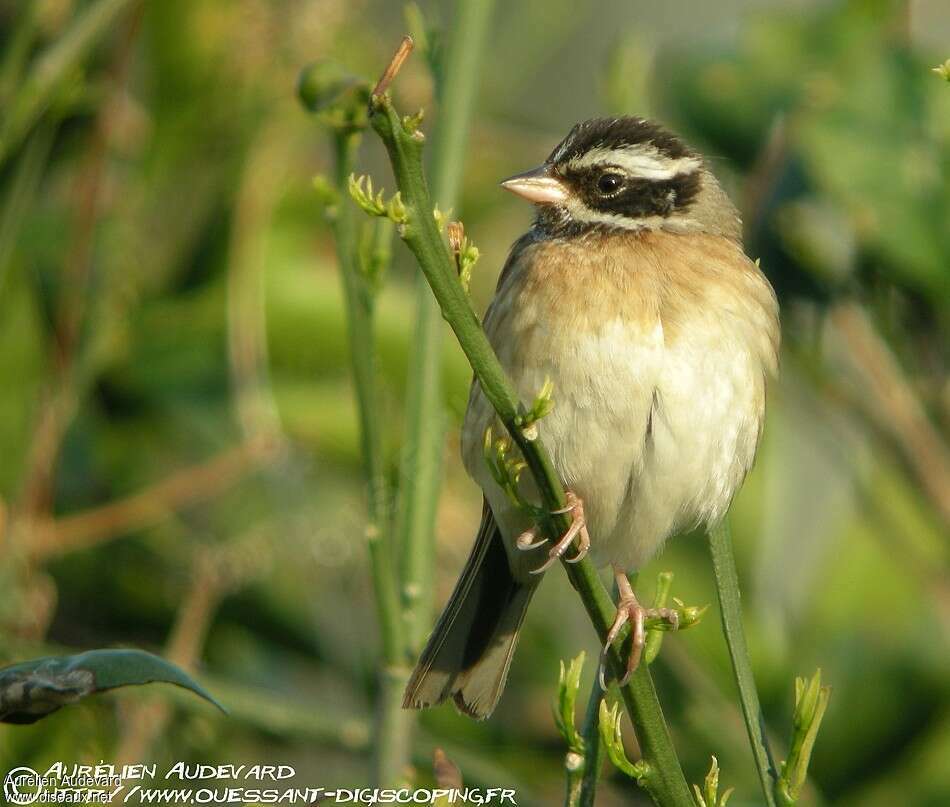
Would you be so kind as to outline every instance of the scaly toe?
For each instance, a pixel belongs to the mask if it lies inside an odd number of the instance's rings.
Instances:
[[[576,555],[572,558],[567,559],[566,563],[575,564],[584,559],[587,555],[591,545],[589,533],[585,524],[579,531],[578,542],[579,544]]]
[[[544,572],[552,566],[567,552],[576,536],[577,530],[573,524],[566,534],[549,550],[548,559],[539,567],[530,573],[537,575]]]
[[[631,627],[631,648],[628,656],[624,676],[617,681],[619,686],[626,685],[639,666],[646,638],[645,623],[646,618],[659,618],[668,622],[675,631],[679,625],[679,613],[673,608],[643,608],[635,598],[622,598],[618,604],[617,614],[611,627],[601,654],[600,681],[604,689],[604,675],[609,649],[619,636],[624,626],[629,623]]]
[[[645,613],[647,617],[658,617],[669,623],[671,627],[674,631],[679,629],[679,613],[676,609],[670,608],[657,608],[652,609],[648,609]]]
[[[548,559],[538,568],[532,571],[532,574],[541,574],[546,571],[567,552],[576,539],[579,545],[575,556],[566,562],[577,563],[585,557],[590,547],[590,538],[587,530],[582,500],[573,493],[568,491],[567,496],[568,506],[556,512],[561,513],[572,512],[572,518],[571,525],[562,537],[551,548],[548,554]],[[517,540],[521,541],[522,536]]]
[[[623,628],[631,619],[633,607],[639,607],[636,600],[621,599],[618,603],[617,610],[614,620],[609,630],[601,652],[599,675],[600,684],[602,689],[606,690],[605,672],[607,665],[610,648],[619,636]],[[628,674],[623,677],[628,679]]]

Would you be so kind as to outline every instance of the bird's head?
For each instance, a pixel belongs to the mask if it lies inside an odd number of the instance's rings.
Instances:
[[[660,125],[636,116],[588,120],[575,126],[541,166],[503,181],[501,186],[539,206],[536,226],[547,236],[578,235],[593,231],[667,229],[675,232],[706,231],[738,238],[741,229],[737,213],[698,153]]]

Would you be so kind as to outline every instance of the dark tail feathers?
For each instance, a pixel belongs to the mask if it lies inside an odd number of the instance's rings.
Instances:
[[[536,586],[519,583],[512,577],[503,540],[487,503],[483,510],[482,522],[472,553],[407,685],[403,705],[407,708],[422,708],[438,704],[451,697],[462,712],[477,719],[484,719],[491,714],[501,696],[526,610]]]

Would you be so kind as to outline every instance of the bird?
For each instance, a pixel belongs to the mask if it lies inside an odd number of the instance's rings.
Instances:
[[[460,437],[464,467],[484,492],[482,518],[471,554],[409,680],[404,697],[405,708],[425,708],[452,699],[461,712],[479,720],[490,716],[501,697],[526,611],[545,570],[563,555],[569,563],[588,554],[598,567],[610,566],[618,589],[617,613],[603,652],[629,623],[633,639],[623,681],[637,668],[644,641],[644,619],[656,615],[675,624],[675,612],[646,609],[639,604],[628,576],[656,555],[671,536],[721,521],[752,465],[763,430],[767,385],[777,373],[780,333],[778,302],[767,277],[743,249],[741,218],[704,157],[663,125],[641,117],[595,118],[575,125],[539,168],[506,179],[500,186],[533,204],[537,213],[530,229],[513,244],[482,322],[487,336],[522,401],[532,401],[546,382],[553,386],[553,408],[536,425],[567,493],[572,529],[549,546],[526,512],[498,484],[484,458],[486,430],[503,428],[476,380],[472,386]],[[519,483],[526,498],[538,494],[526,474]]]

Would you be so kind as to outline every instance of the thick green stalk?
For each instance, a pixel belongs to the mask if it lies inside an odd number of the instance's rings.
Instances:
[[[723,631],[731,659],[749,739],[766,802],[769,807],[775,807],[773,789],[777,775],[769,746],[765,724],[762,715],[742,623],[739,583],[728,524],[725,519],[709,531],[708,539],[720,607]]]
[[[396,533],[401,554],[401,597],[410,655],[416,655],[430,627],[433,595],[432,578],[436,519],[444,446],[445,420],[441,391],[441,323],[436,306],[425,283],[417,281],[415,331],[409,361],[406,403],[405,440],[402,451]]]
[[[385,144],[405,209],[405,220],[400,226],[400,235],[413,252],[436,297],[444,318],[448,321],[472,367],[482,390],[522,453],[539,491],[545,510],[552,512],[565,507],[565,493],[544,444],[521,428],[520,415],[523,409],[471,306],[433,216],[433,205],[425,180],[421,157],[424,138],[421,133],[403,125],[384,91],[392,73],[390,69],[371,101],[371,124]],[[649,772],[643,784],[662,807],[692,807],[692,798],[676,754],[646,665],[642,665],[621,692],[636,727]],[[601,639],[605,639],[616,610],[591,561],[564,566]],[[547,518],[544,529],[553,540],[570,526],[564,513]],[[619,675],[624,667],[620,652],[614,647],[608,657],[613,672]]]
[[[374,778],[377,786],[394,787],[404,784],[412,757],[412,738],[415,721],[414,714],[404,709],[402,703],[410,672],[404,665],[383,668],[379,675],[379,690],[376,697],[376,708],[373,744],[374,754]]]
[[[601,738],[600,727],[600,705],[605,695],[600,685],[599,670],[591,689],[581,733],[584,742],[585,762],[583,775],[576,802],[577,807],[593,807],[601,768],[607,753]],[[628,575],[632,587],[636,588],[638,572]],[[616,584],[612,589],[615,597],[620,596]],[[575,807],[573,802],[569,807]]]
[[[416,280],[416,329],[409,364],[405,438],[399,486],[400,500],[396,525],[396,544],[402,551],[401,586],[410,653],[416,654],[430,629],[433,606],[433,576],[436,514],[441,476],[445,426],[441,374],[442,326],[439,308],[422,274]],[[431,165],[434,200],[444,212],[457,207],[471,119],[491,12],[495,0],[458,0],[454,24],[437,81],[440,102],[439,125]]]
[[[604,697],[604,693],[600,686],[599,676],[595,675],[588,701],[581,733],[584,743],[584,769],[580,789],[576,803],[577,807],[594,807],[597,784],[606,753],[602,743],[599,728],[600,705]]]
[[[389,492],[387,484],[381,427],[383,422],[376,385],[375,323],[373,313],[373,295],[359,269],[358,232],[355,208],[345,191],[353,166],[360,135],[350,128],[335,132],[335,182],[340,191],[333,226],[346,306],[351,363],[360,425],[361,452],[367,484],[368,522],[366,532],[383,655],[377,716],[375,778],[380,785],[390,785],[398,781],[409,761],[410,714],[401,710],[401,693],[407,680],[404,632],[394,569],[390,531]]]

